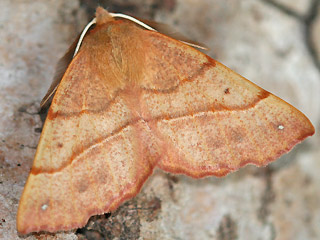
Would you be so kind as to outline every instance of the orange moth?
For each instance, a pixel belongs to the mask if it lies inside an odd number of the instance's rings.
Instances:
[[[176,40],[158,32],[141,22],[119,14],[112,14],[101,8],[97,8],[96,17],[81,35],[73,57],[59,81],[55,81],[43,101],[42,107],[52,100],[38,146],[32,168],[20,200],[17,218],[17,230],[23,234],[40,231],[52,232],[72,229],[84,226],[90,216],[115,210],[122,202],[135,196],[156,167],[168,172],[199,178],[211,175],[222,176],[247,164],[265,166],[293,148],[298,143],[314,133],[314,128],[306,116],[286,102],[257,86],[211,58],[192,47],[193,43]]]

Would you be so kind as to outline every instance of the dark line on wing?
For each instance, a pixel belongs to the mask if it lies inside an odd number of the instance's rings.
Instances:
[[[127,122],[127,123],[120,127],[116,129],[106,136],[98,139],[94,142],[89,144],[89,145],[84,147],[78,152],[74,152],[72,156],[70,157],[69,161],[62,165],[61,167],[53,169],[45,169],[34,167],[31,170],[31,174],[36,175],[41,173],[45,173],[52,174],[61,171],[72,163],[74,159],[75,159],[86,151],[103,142],[114,136],[120,132],[124,129],[137,123],[142,120],[147,123],[152,122],[157,122],[163,120],[174,120],[183,117],[187,117],[206,112],[211,112],[234,111],[241,111],[250,109],[254,107],[261,101],[271,95],[270,93],[262,89],[260,93],[257,97],[256,100],[249,104],[249,105],[232,108],[228,108],[221,105],[218,109],[217,106],[213,107],[202,108],[192,113],[186,111],[182,113],[171,116],[163,115],[153,118],[147,119],[137,118]]]
[[[145,119],[146,122],[156,121],[165,120],[173,120],[184,117],[196,115],[201,113],[210,112],[220,112],[227,111],[225,112],[232,111],[241,111],[250,109],[254,107],[258,103],[269,96],[271,95],[268,91],[261,89],[261,91],[254,101],[247,105],[240,106],[234,107],[227,107],[222,104],[216,105],[218,104],[212,104],[209,106],[205,106],[201,108],[197,108],[197,110],[191,113],[187,110],[183,112],[176,114],[172,116],[166,115],[160,115],[151,119]]]
[[[215,67],[216,63],[214,59],[213,59],[206,55],[208,62],[202,64],[202,66],[194,73],[189,77],[184,79],[177,84],[177,85],[170,88],[161,90],[157,89],[147,88],[141,87],[142,90],[146,92],[151,92],[156,94],[159,93],[166,93],[164,94],[172,93],[178,90],[178,88],[182,86],[184,84],[189,82],[193,82],[195,78],[200,76],[204,74],[207,69],[207,68],[214,67]],[[178,72],[178,69],[174,68],[177,72]]]
[[[202,75],[208,67],[213,67],[216,65],[215,60],[207,56],[208,62],[202,64],[198,71],[196,71],[193,75],[188,78],[186,78],[179,82],[177,85],[167,89],[162,90],[140,87],[142,91],[147,92],[151,92],[157,94],[168,94],[176,91],[185,83],[194,81],[194,77],[195,78]],[[89,110],[91,109],[84,110],[77,112],[64,113],[59,111],[53,113],[50,107],[47,117],[47,118],[52,120],[53,118],[60,117],[66,118],[85,113],[99,113],[102,111],[106,111],[116,100],[121,94],[121,93],[125,91],[124,89],[120,89],[115,92],[114,97],[109,100],[105,105],[104,103],[104,107],[96,110]]]

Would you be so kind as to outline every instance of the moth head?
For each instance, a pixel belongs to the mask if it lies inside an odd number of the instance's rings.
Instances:
[[[53,81],[47,93],[40,103],[40,111],[43,112],[49,107],[54,95],[61,80],[67,68],[72,60],[79,51],[81,47],[82,42],[89,30],[96,25],[100,25],[107,24],[110,22],[120,20],[125,20],[129,21],[146,30],[158,32],[180,41],[190,46],[200,49],[208,49],[205,45],[195,41],[189,39],[169,26],[165,24],[143,19],[139,19],[125,14],[119,13],[110,13],[106,10],[99,6],[96,11],[96,15],[85,27],[79,36],[66,53],[59,61],[56,68],[56,72],[54,76]]]

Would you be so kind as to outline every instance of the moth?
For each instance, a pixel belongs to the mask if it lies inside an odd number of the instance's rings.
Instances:
[[[77,228],[85,225],[90,216],[115,210],[122,202],[135,196],[156,167],[168,172],[187,175],[194,178],[200,178],[212,175],[221,177],[248,164],[265,166],[293,148],[297,143],[314,134],[314,128],[305,115],[289,104],[254,84],[213,59],[192,47],[194,43],[177,40],[156,31],[142,22],[122,15],[112,14],[100,7],[96,11],[96,17],[88,26],[80,37],[73,56],[69,54],[71,61],[59,79],[54,82],[43,101],[41,106],[51,103],[38,146],[32,168],[20,200],[17,218],[17,230],[23,234],[40,231],[52,232]]]

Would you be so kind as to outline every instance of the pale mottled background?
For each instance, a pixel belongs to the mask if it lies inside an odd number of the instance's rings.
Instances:
[[[211,239],[281,239],[320,239],[320,137],[317,132],[314,136],[298,146],[291,152],[266,168],[247,167],[224,178],[210,178],[195,180],[182,176],[177,177],[158,171],[150,178],[139,195],[124,205],[113,216],[93,217],[86,228],[56,235],[40,234],[23,238],[28,239]],[[123,12],[167,23],[194,40],[201,41],[210,47],[208,54],[267,90],[288,101],[307,115],[319,132],[320,124],[320,0],[314,0],[165,0],[109,1],[98,2],[112,11]],[[86,23],[96,6],[97,1],[29,0],[0,0],[0,7],[0,239],[20,239],[16,232],[15,219],[19,199],[32,162],[42,125],[37,111],[39,102],[50,84],[56,62]]]

